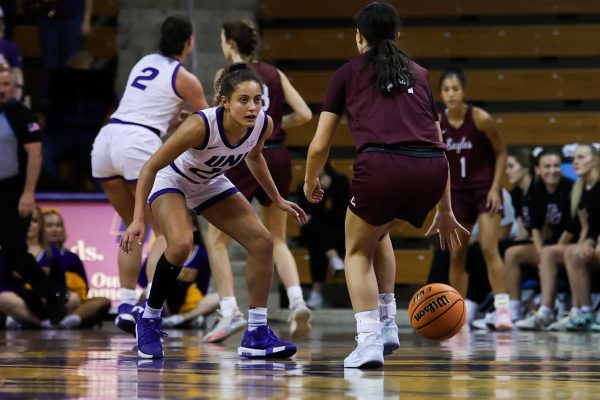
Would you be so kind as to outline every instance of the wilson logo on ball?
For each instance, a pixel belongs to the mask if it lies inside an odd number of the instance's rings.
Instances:
[[[418,293],[413,296],[413,301],[412,299],[413,304],[417,303],[422,297],[430,292],[431,292],[432,288],[431,286],[428,286],[423,289],[419,291],[418,292]]]
[[[422,318],[429,313],[435,313],[439,309],[445,306],[450,304],[451,302],[444,294],[431,301],[430,303],[423,307],[421,309],[418,313],[416,313],[414,317],[417,322]]]

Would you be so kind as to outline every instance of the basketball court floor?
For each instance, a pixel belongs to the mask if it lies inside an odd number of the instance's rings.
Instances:
[[[401,326],[401,348],[386,359],[384,368],[373,370],[343,369],[342,360],[352,349],[355,325],[351,311],[326,310],[316,314],[314,329],[306,340],[297,342],[300,351],[290,360],[250,360],[238,358],[235,351],[240,339],[239,333],[221,345],[203,344],[196,330],[170,330],[165,343],[165,359],[156,361],[138,360],[134,348],[134,339],[120,332],[109,321],[100,329],[84,331],[0,331],[0,399],[24,398],[28,399],[77,398],[94,399],[173,398],[256,399],[271,398],[294,399],[336,399],[345,398],[368,399],[600,399],[600,334],[582,333],[473,332],[461,333],[446,342],[435,342],[420,338],[411,331],[404,310],[397,316]],[[278,332],[285,332],[284,313],[280,312],[272,326]]]

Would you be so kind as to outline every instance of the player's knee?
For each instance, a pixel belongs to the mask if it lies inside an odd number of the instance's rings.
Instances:
[[[4,292],[0,292],[0,312],[7,314],[13,307],[16,302],[16,294],[12,292],[6,292],[8,291]]]
[[[249,246],[248,251],[250,252],[254,252],[258,254],[272,254],[274,244],[273,237],[268,230],[265,229],[255,236]]]
[[[168,245],[165,254],[168,260],[172,263],[176,265],[182,265],[186,261],[192,250],[193,246],[191,238],[181,236],[174,238]]]

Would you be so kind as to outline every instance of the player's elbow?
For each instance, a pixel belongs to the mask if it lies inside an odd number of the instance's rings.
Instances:
[[[311,120],[313,115],[311,109],[306,106],[299,110],[297,114],[298,114],[298,121],[300,124],[304,124],[310,121]]]

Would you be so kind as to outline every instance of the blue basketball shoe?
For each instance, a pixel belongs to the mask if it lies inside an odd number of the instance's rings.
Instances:
[[[252,358],[286,358],[290,357],[296,353],[297,349],[295,345],[277,338],[270,328],[264,324],[252,331],[246,330],[240,347],[238,347],[238,355],[243,357]]]
[[[162,318],[142,318],[142,313],[139,313],[135,329],[137,344],[137,352],[139,357],[148,359],[161,358],[164,356],[162,347],[161,338],[167,337],[167,334],[160,329],[161,327]]]
[[[115,320],[115,325],[125,332],[135,335],[136,322],[138,315],[143,313],[145,307],[146,301],[145,301],[140,305],[135,305],[123,303],[119,305],[118,310],[118,314]]]

